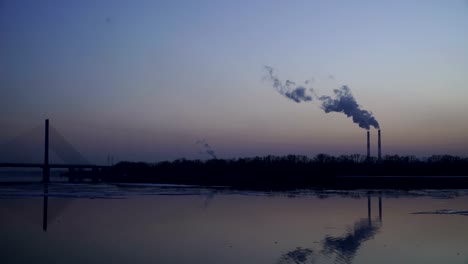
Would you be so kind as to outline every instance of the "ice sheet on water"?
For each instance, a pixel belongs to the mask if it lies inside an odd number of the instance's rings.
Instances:
[[[46,185],[38,184],[32,184],[0,185],[0,199],[17,198],[40,197],[46,196],[60,198],[89,198],[112,199],[125,198],[131,196],[140,195],[205,195],[213,192],[214,189],[203,188],[199,186],[181,185],[157,184],[87,184],[53,183]]]
[[[53,183],[46,185],[38,183],[31,184],[0,184],[0,199],[12,198],[42,197],[46,195],[50,197],[65,198],[91,198],[112,199],[125,198],[131,196],[154,195],[210,195],[214,194],[233,195],[258,196],[284,196],[292,198],[297,197],[317,197],[323,199],[334,197],[363,198],[369,196],[379,196],[385,198],[414,197],[430,197],[436,199],[451,199],[460,196],[468,196],[468,190],[414,190],[410,191],[398,190],[370,190],[366,189],[354,190],[338,190],[302,189],[287,191],[276,191],[236,190],[221,186],[209,187],[190,185],[158,184],[138,184],[124,183],[108,184],[102,183],[98,184],[82,183],[73,184],[71,183]]]
[[[468,210],[457,210],[445,209],[441,209],[439,210],[431,211],[415,212],[412,214],[433,214],[450,215],[461,215],[468,216]]]

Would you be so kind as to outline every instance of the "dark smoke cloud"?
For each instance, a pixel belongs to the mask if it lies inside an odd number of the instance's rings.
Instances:
[[[211,158],[216,159],[217,159],[217,157],[214,151],[211,146],[207,143],[205,139],[201,139],[203,140],[198,140],[194,143],[199,145],[203,148],[203,152],[200,153],[205,154],[206,154],[210,156]]]
[[[360,108],[362,107],[357,103],[348,86],[343,86],[339,89],[334,89],[335,97],[334,99],[329,96],[322,96],[318,99],[322,102],[321,108],[327,113],[334,112],[339,112],[343,113],[349,117],[352,117],[354,123],[358,124],[362,128],[369,130],[371,125],[372,126],[377,129],[379,129],[379,124],[371,112]]]
[[[339,89],[334,90],[335,97],[325,96],[317,96],[313,88],[306,89],[304,86],[298,86],[294,81],[287,80],[283,83],[276,75],[273,68],[269,66],[264,66],[264,67],[268,74],[263,78],[272,82],[274,88],[281,94],[298,103],[302,102],[311,101],[316,97],[321,103],[321,107],[326,113],[335,112],[339,112],[343,113],[347,116],[352,118],[353,122],[359,125],[359,127],[369,130],[371,126],[379,130],[379,123],[373,115],[372,112],[362,109],[353,96],[348,86],[343,86]],[[304,81],[306,85],[314,81],[313,79]],[[329,75],[329,79],[335,80],[334,75]],[[311,95],[308,94],[309,91]]]
[[[305,87],[298,85],[293,81],[287,80],[283,83],[275,74],[273,68],[269,66],[264,67],[267,72],[267,74],[264,79],[268,80],[272,82],[273,86],[279,93],[296,102],[297,103],[308,101],[312,101],[312,96],[308,95]],[[306,84],[310,83],[306,80]]]

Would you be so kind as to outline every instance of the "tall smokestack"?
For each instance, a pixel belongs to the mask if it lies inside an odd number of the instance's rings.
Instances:
[[[367,130],[367,159],[370,159],[370,132],[371,131]]]
[[[381,131],[379,128],[378,133],[378,160],[381,160]]]

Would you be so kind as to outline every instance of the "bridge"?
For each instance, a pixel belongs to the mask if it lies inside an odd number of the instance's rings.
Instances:
[[[72,168],[77,169],[100,169],[109,168],[110,166],[101,165],[85,164],[49,164],[48,167],[51,168],[57,168],[68,169]],[[45,165],[40,163],[0,163],[0,168],[44,168]]]
[[[49,119],[45,119],[44,142],[44,163],[8,162],[0,163],[0,168],[39,168],[43,170],[43,175],[42,180],[45,184],[50,182],[50,169],[68,169],[68,172],[63,174],[72,182],[76,180],[90,179],[94,182],[101,180],[102,172],[108,170],[110,166],[91,164],[59,133],[57,129],[49,125]],[[24,135],[18,137],[10,142],[9,146],[3,146],[3,149],[15,148],[15,143],[25,141],[30,144],[29,140],[25,137],[33,133],[37,133],[37,129],[35,128]],[[50,148],[66,163],[62,164],[53,164],[49,163],[49,150]],[[53,144],[49,144],[51,135],[53,139]]]

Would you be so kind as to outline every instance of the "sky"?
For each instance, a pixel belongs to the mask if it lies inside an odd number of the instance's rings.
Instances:
[[[208,143],[218,158],[295,154],[312,156],[321,152],[334,155],[357,153],[366,154],[366,132],[341,113],[324,113],[317,100],[297,103],[280,94],[265,77],[265,66],[273,67],[279,79],[301,83],[309,79],[316,94],[332,96],[335,89],[347,84],[360,106],[374,114],[382,129],[382,153],[389,154],[425,156],[436,154],[468,155],[468,2],[464,0],[436,1],[236,1],[52,1],[0,0],[0,145],[32,128],[41,126],[46,118],[91,163],[105,163],[109,154],[116,160],[149,161],[210,158],[200,141]],[[371,128],[372,154],[376,154],[376,130]]]

